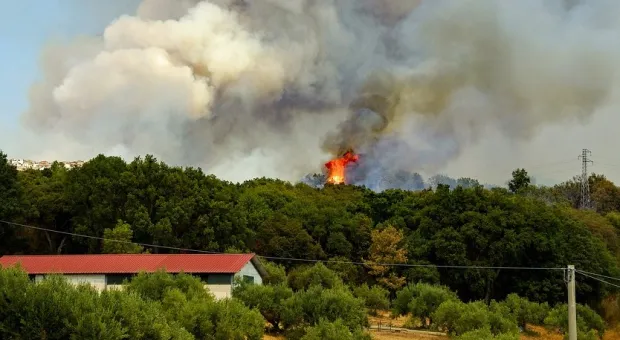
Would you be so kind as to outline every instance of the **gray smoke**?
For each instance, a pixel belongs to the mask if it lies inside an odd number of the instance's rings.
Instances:
[[[416,172],[435,173],[492,129],[512,139],[530,139],[545,125],[586,118],[616,103],[620,50],[616,41],[620,33],[620,2],[608,0],[573,1],[555,0],[544,1],[446,0],[418,1],[386,0],[143,0],[136,14],[121,16],[107,27],[101,37],[84,38],[66,46],[55,46],[43,54],[43,80],[32,87],[29,110],[24,113],[24,122],[43,139],[61,136],[67,143],[50,145],[58,158],[76,158],[70,142],[96,152],[118,153],[127,157],[149,153],[176,165],[197,165],[225,179],[237,181],[264,175],[293,181],[319,169],[324,162],[350,148],[364,155],[364,177],[357,182],[377,187],[378,177]]]

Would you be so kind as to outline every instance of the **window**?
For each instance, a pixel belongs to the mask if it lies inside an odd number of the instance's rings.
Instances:
[[[232,279],[230,274],[209,274],[207,277],[207,284],[214,285],[224,285],[228,284],[228,285],[232,283]]]
[[[247,283],[254,283],[254,278],[253,276],[243,275],[243,281]]]
[[[130,274],[112,274],[110,275],[106,275],[106,285],[119,285],[124,284],[125,280],[129,281],[134,276]]]

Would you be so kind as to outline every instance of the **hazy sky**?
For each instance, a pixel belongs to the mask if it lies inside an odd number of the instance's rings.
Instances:
[[[45,45],[54,41],[69,39],[76,36],[99,34],[114,18],[123,13],[133,13],[140,0],[21,0],[4,2],[0,14],[0,48],[3,60],[0,64],[0,149],[4,150],[12,157],[20,157],[15,152],[19,137],[24,135],[18,132],[20,128],[20,115],[27,107],[28,88],[39,75],[38,63],[41,50]]]
[[[13,158],[28,157],[19,153],[20,139],[27,138],[27,132],[21,131],[20,114],[26,110],[29,87],[39,74],[38,60],[42,47],[56,40],[64,40],[80,35],[91,35],[101,33],[106,25],[120,14],[133,12],[140,0],[21,0],[4,2],[0,14],[0,49],[2,53],[0,92],[0,149],[6,152]],[[479,178],[483,175],[482,181],[499,184],[506,180],[514,167],[525,167],[541,182],[549,183],[562,181],[580,172],[580,162],[576,159],[582,148],[590,148],[594,162],[593,171],[604,174],[616,182],[620,182],[620,156],[617,152],[617,146],[620,142],[618,130],[620,112],[598,112],[589,122],[570,122],[541,130],[532,140],[525,142],[512,142],[492,132],[486,133],[481,142],[465,151],[462,156],[444,169],[447,174],[454,177],[467,176]]]

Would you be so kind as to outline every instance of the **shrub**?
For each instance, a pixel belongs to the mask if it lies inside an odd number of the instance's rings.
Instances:
[[[335,288],[343,285],[342,281],[338,275],[320,262],[312,266],[303,266],[292,270],[289,274],[288,279],[290,287],[297,291],[307,289],[313,286],[318,286],[326,288]]]
[[[420,318],[423,326],[431,326],[433,322],[432,315],[443,302],[448,301],[457,301],[458,299],[455,293],[451,291],[445,286],[435,286],[424,283],[416,283],[418,284],[409,285],[397,293],[396,297],[393,303],[393,314],[398,315],[404,315],[411,313],[412,317]]]
[[[505,306],[510,314],[514,316],[519,326],[526,330],[526,323],[535,324],[542,324],[550,309],[547,303],[538,303],[532,302],[515,294],[509,294],[505,300],[499,303],[504,306]]]
[[[287,278],[286,272],[284,266],[276,264],[272,262],[266,261],[261,261],[267,273],[267,277],[264,279],[263,284],[277,285],[278,284],[286,284]]]
[[[491,310],[482,302],[463,303],[459,301],[449,300],[441,304],[433,315],[437,327],[444,330],[450,334],[456,336],[460,336],[472,331],[488,330],[491,335],[509,334],[518,334],[518,329],[515,320],[505,315],[499,310]]]
[[[318,286],[314,286],[305,291],[297,292],[284,303],[285,307],[283,315],[283,321],[286,328],[304,328],[307,326],[315,326],[323,319],[328,322],[334,322],[339,319],[352,331],[367,325],[368,323],[364,301],[353,296],[351,292],[343,287],[331,289],[324,289]]]
[[[265,285],[241,284],[236,287],[233,292],[234,297],[242,302],[250,308],[256,308],[262,315],[273,327],[276,332],[280,330],[280,324],[284,310],[284,301],[293,296],[293,291],[283,283],[275,285]]]
[[[518,333],[504,333],[495,335],[488,329],[479,329],[477,330],[469,331],[455,338],[458,340],[519,340],[519,336]]]
[[[322,319],[316,326],[310,327],[306,330],[306,334],[300,340],[370,340],[372,339],[369,334],[365,333],[360,329],[352,331],[339,319],[334,322],[328,322]]]
[[[598,333],[598,337],[602,337],[605,331],[605,324],[600,315],[587,306],[577,304],[576,308],[577,314],[577,325],[578,331],[586,336],[593,330]],[[559,304],[554,308],[552,309],[544,320],[544,322],[547,327],[555,329],[563,333],[566,333],[568,328],[568,309],[567,304]]]
[[[369,310],[372,315],[376,315],[378,310],[383,310],[389,308],[389,291],[379,286],[374,286],[370,287],[366,284],[365,284],[354,289],[354,295],[359,298],[363,299],[365,301],[365,305]]]

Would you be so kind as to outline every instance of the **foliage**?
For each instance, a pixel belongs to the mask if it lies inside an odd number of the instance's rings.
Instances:
[[[130,254],[141,253],[144,249],[139,245],[131,243],[133,236],[133,232],[130,225],[119,220],[113,229],[106,228],[104,231],[103,253]],[[111,241],[113,240],[116,240],[120,242]]]
[[[322,261],[339,279],[326,278],[320,284],[329,288],[340,281],[352,286],[379,284],[393,293],[408,282],[446,285],[464,301],[503,299],[512,292],[532,301],[554,303],[565,300],[562,273],[552,271],[448,270],[442,266],[477,266],[564,267],[571,262],[579,269],[610,276],[620,276],[618,269],[620,250],[618,212],[620,202],[617,187],[599,174],[589,178],[596,212],[578,212],[579,183],[575,178],[554,187],[527,186],[517,196],[502,188],[487,190],[471,179],[456,180],[437,175],[432,189],[413,191],[390,189],[378,192],[351,185],[328,185],[321,189],[272,179],[260,178],[237,184],[222,181],[195,168],[172,167],[149,156],[127,162],[117,157],[96,156],[79,168],[66,169],[60,162],[45,170],[18,171],[0,154],[0,218],[51,230],[47,231],[0,225],[0,253],[31,254],[130,252],[139,251],[127,244],[102,242],[96,238],[110,237],[146,244],[221,252],[230,251],[253,252],[266,257],[297,258]],[[577,300],[595,306],[613,290],[589,279],[577,285]],[[283,268],[293,269],[291,288],[302,290],[311,284],[310,276],[302,280],[295,277],[300,261],[281,260],[276,274],[267,278],[266,283],[284,282]],[[424,265],[428,267],[382,266],[383,262]],[[169,249],[150,248],[153,253],[175,252]],[[83,234],[94,238],[71,237],[65,233]]]
[[[390,225],[382,230],[378,229],[373,231],[371,235],[372,243],[368,260],[364,261],[367,267],[370,269],[369,274],[376,277],[382,285],[391,290],[396,290],[405,284],[405,278],[398,276],[395,272],[393,267],[384,264],[390,264],[407,263],[407,250],[400,247],[403,240],[403,233]]]
[[[287,275],[284,266],[267,261],[261,261],[261,262],[267,273],[267,277],[263,280],[265,284],[279,284],[283,283],[283,284],[287,282]]]
[[[511,192],[516,193],[521,191],[527,188],[531,183],[531,179],[526,170],[521,168],[522,169],[517,169],[512,172],[512,180],[508,183],[508,187]]]
[[[542,324],[550,309],[547,303],[540,303],[532,302],[515,294],[509,294],[504,301],[499,304],[496,309],[506,308],[506,312],[515,318],[519,326],[525,329],[527,324],[534,324],[538,325]]]
[[[489,329],[483,328],[485,329],[478,329],[467,332],[461,335],[456,337],[455,339],[460,340],[518,340],[520,336],[516,333],[502,333],[495,336]]]
[[[325,289],[319,286],[315,285],[306,290],[297,292],[289,299],[284,302],[283,322],[287,328],[304,328],[317,325],[322,320],[330,322],[334,322],[339,319],[351,332],[361,328],[367,324],[366,310],[364,306],[364,300],[356,298],[349,290],[343,287]]]
[[[340,286],[343,284],[341,278],[334,272],[321,263],[320,263],[307,267],[299,267],[289,272],[288,281],[291,287],[296,290],[301,290],[310,288],[312,286],[318,286],[326,288],[332,288]]]
[[[577,312],[577,329],[586,339],[593,330],[600,337],[602,337],[605,331],[605,324],[602,318],[593,310],[588,306],[577,304],[576,308]],[[544,320],[545,325],[550,328],[560,331],[562,333],[566,333],[568,328],[568,308],[566,304],[559,304],[552,309]]]
[[[22,197],[18,180],[17,169],[9,164],[6,154],[0,152],[0,220],[5,220],[10,221],[22,213],[20,205],[21,205]],[[8,252],[12,252],[19,251],[21,245],[16,242],[18,238],[15,228],[0,222],[0,256]]]
[[[300,340],[370,340],[371,338],[369,334],[365,334],[359,329],[351,332],[343,322],[339,319],[334,322],[327,322],[322,320],[315,326],[309,327],[305,335]]]
[[[490,309],[487,305],[479,301],[466,303],[456,300],[447,300],[441,304],[433,314],[436,327],[445,331],[454,336],[462,336],[473,331],[487,331],[495,336],[503,334],[518,334],[518,329],[515,320],[497,310]]]
[[[366,308],[368,309],[371,315],[377,315],[377,310],[384,310],[388,309],[390,304],[389,295],[389,291],[377,285],[370,287],[366,284],[354,288],[353,292],[355,296],[364,300]]]
[[[196,298],[204,300],[211,300],[213,299],[209,292],[204,289],[204,284],[197,278],[191,275],[182,273],[175,275],[168,274],[163,268],[153,273],[147,273],[143,272],[134,277],[125,288],[128,292],[132,292],[137,294],[143,298],[156,301],[160,301],[164,299],[165,294],[168,290],[175,289],[191,299]]]
[[[328,268],[335,272],[341,279],[344,283],[345,282],[350,285],[357,285],[366,282],[366,274],[363,267],[357,264],[351,263],[351,259],[345,257],[339,256],[335,256],[337,257],[330,258],[325,264]]]
[[[112,340],[129,338],[136,339],[189,340],[195,337],[173,320],[168,319],[158,303],[140,299],[137,295],[123,292],[106,292],[99,294],[89,286],[74,287],[58,276],[51,276],[37,284],[32,283],[20,268],[0,269],[0,338],[5,339],[97,339]]]
[[[258,285],[245,283],[241,283],[233,290],[233,295],[247,306],[251,308],[259,310],[262,315],[273,327],[275,332],[280,331],[282,317],[284,310],[284,301],[292,297],[293,291],[283,283],[279,283],[275,285]]]
[[[456,294],[444,286],[435,286],[424,283],[418,283],[416,284],[411,284],[398,292],[393,303],[393,314],[398,315],[402,315],[411,314],[412,317],[419,318],[422,322],[422,326],[431,326],[433,323],[432,316],[440,305],[446,301],[454,301],[458,300]]]

